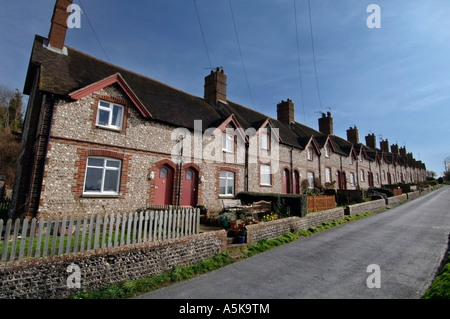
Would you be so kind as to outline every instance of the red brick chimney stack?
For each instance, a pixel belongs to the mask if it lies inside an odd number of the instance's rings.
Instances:
[[[67,8],[72,4],[73,0],[57,0],[55,5],[53,14],[51,22],[51,26],[48,37],[50,47],[60,50],[63,50],[65,42],[66,35],[67,29],[67,20],[71,12],[67,12]]]
[[[227,77],[222,68],[217,67],[216,70],[212,70],[210,74],[205,77],[204,94],[204,99],[209,102],[218,105],[219,101],[226,102],[227,100]]]
[[[334,134],[333,119],[330,112],[327,112],[326,116],[325,113],[322,113],[322,118],[319,118],[319,131],[324,134],[328,135],[332,135]]]
[[[366,139],[366,146],[367,146],[372,149],[376,149],[376,137],[374,133],[367,135],[365,139]]]
[[[388,153],[389,153],[389,142],[387,138],[386,140],[382,140],[380,143],[380,148],[383,152]]]
[[[391,153],[398,155],[399,153],[399,148],[398,144],[392,144],[391,147]]]
[[[285,123],[286,125],[290,125],[291,123],[295,121],[295,115],[294,104],[292,100],[288,99],[287,100],[287,101],[282,100],[281,103],[277,104],[277,119],[281,122]]]
[[[347,131],[347,141],[355,145],[358,144],[359,144],[359,133],[357,128],[356,125],[354,127],[350,127]]]

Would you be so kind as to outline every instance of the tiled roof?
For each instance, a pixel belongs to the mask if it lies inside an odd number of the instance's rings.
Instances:
[[[212,127],[218,127],[228,118],[233,115],[244,130],[250,128],[259,129],[269,117],[261,113],[231,101],[221,102],[217,105],[212,105],[202,98],[192,95],[150,78],[101,60],[67,46],[67,55],[54,52],[43,46],[48,41],[43,37],[37,35],[34,42],[24,89],[24,94],[30,95],[36,72],[39,68],[39,90],[55,94],[70,99],[69,94],[80,90],[114,75],[119,74],[148,112],[153,120],[165,123],[172,126],[194,129],[194,120],[202,120],[203,130]],[[329,136],[337,153],[342,155],[349,156],[352,148],[358,153],[362,150],[370,160],[376,160],[377,152],[360,143],[353,145],[346,140],[334,135],[327,135],[309,127],[297,122],[293,122],[287,125],[275,119],[271,118],[272,125],[279,129],[279,135],[282,143],[301,149],[305,148],[312,138],[319,148],[323,148]],[[385,153],[388,161],[411,165],[424,166],[421,162],[416,163],[414,159],[404,156]]]
[[[30,64],[24,89],[24,94],[30,95],[35,72],[39,67],[40,73],[39,90],[44,91],[68,98],[70,94],[98,82],[115,74],[119,74],[129,86],[133,92],[152,116],[152,120],[166,123],[173,126],[194,129],[194,120],[202,120],[204,130],[209,127],[217,127],[226,119],[233,114],[244,129],[251,128],[260,129],[257,125],[261,125],[267,120],[268,116],[233,102],[221,103],[217,106],[212,105],[204,99],[171,87],[165,84],[150,78],[101,60],[67,46],[67,56],[47,49],[44,45],[46,39],[40,36],[36,36],[34,41]],[[276,119],[271,119],[274,126],[279,129],[280,137],[282,142],[302,149],[304,145],[304,138]],[[316,134],[318,132],[304,126],[305,129]]]
[[[68,48],[68,55],[59,54],[46,49],[43,45],[45,39],[36,35],[31,58],[29,72],[23,93],[30,94],[31,89],[32,73],[36,66],[40,66],[40,75],[39,90],[48,92],[63,96],[97,82],[114,74],[119,73],[152,115],[154,120],[164,122],[176,126],[194,128],[194,120],[201,119],[206,126],[213,122],[223,118],[212,106],[203,99],[178,90],[155,80],[108,63],[71,48]]]

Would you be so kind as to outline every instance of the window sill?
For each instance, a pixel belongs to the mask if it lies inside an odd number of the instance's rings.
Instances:
[[[87,198],[92,199],[99,198],[114,199],[119,198],[120,195],[118,194],[84,194],[80,197],[83,198]]]
[[[272,187],[272,185],[268,184],[260,184],[261,187]]]
[[[104,130],[118,133],[122,133],[123,130],[118,128],[106,127],[107,126],[96,125],[96,128]]]

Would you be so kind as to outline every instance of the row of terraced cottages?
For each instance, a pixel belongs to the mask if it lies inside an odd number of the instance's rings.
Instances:
[[[425,179],[425,165],[397,145],[391,145],[384,139],[377,148],[375,135],[366,136],[366,145],[359,142],[358,128],[350,126],[346,139],[333,135],[333,120],[329,112],[317,120],[320,128],[316,130],[296,122],[294,116],[294,103],[288,99],[277,104],[277,118],[272,118],[229,100],[226,93],[227,77],[223,69],[217,68],[205,77],[204,97],[194,96],[149,78],[90,56],[65,45],[66,25],[57,22],[68,15],[64,9],[70,1],[57,1],[48,39],[40,36],[35,37],[24,90],[29,99],[24,128],[22,153],[14,190],[12,214],[16,216],[62,213],[126,212],[151,204],[193,206],[204,203],[209,209],[221,208],[221,198],[232,198],[241,191],[301,194],[319,182],[340,189],[363,189],[401,182],[421,181]]]

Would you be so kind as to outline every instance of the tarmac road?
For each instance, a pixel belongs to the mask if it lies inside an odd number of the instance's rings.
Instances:
[[[430,285],[446,252],[450,233],[450,186],[445,187],[397,207],[367,218],[348,223],[243,260],[206,274],[140,296],[135,299],[419,299]]]

